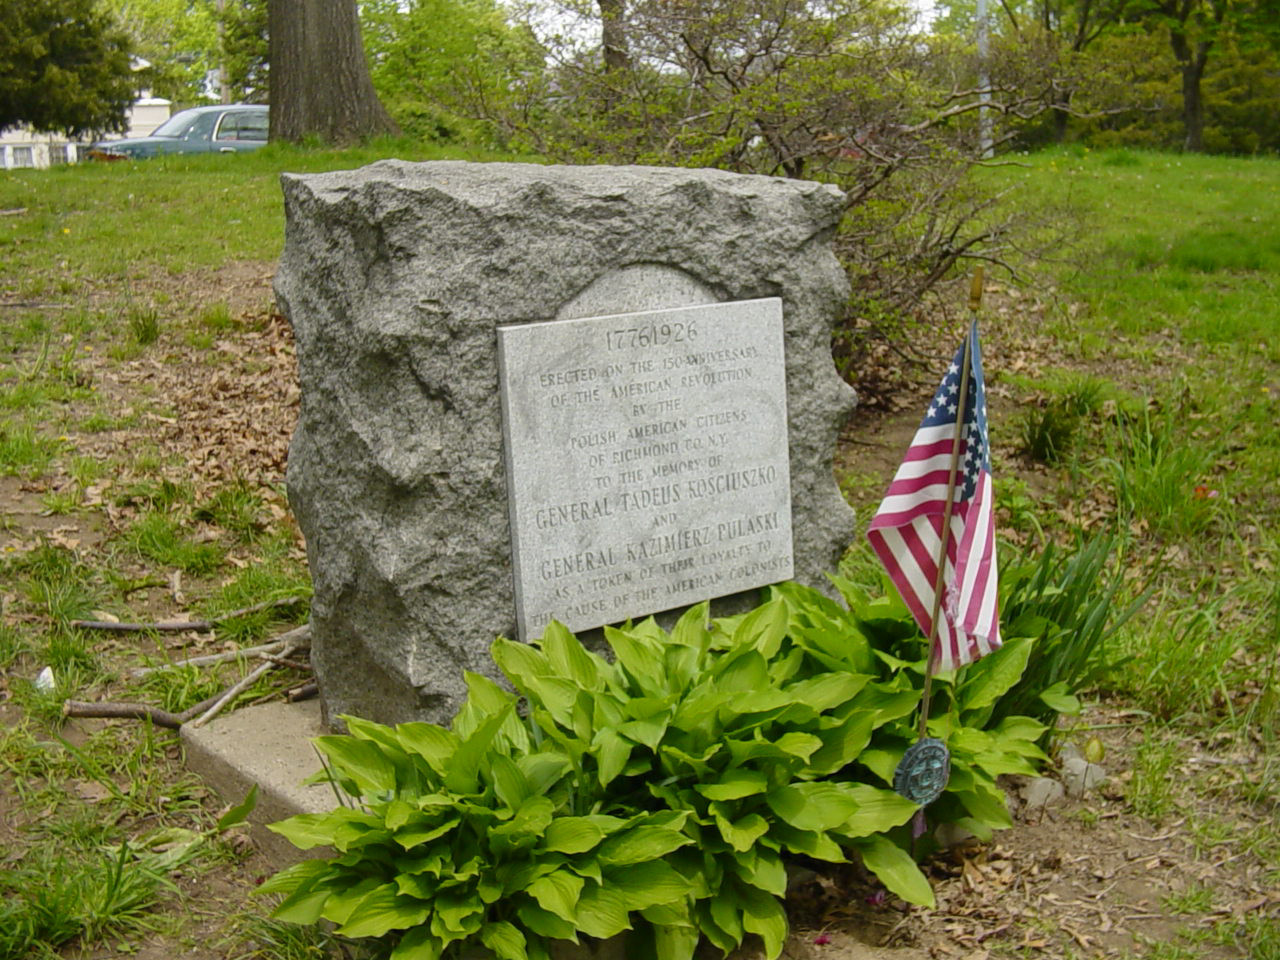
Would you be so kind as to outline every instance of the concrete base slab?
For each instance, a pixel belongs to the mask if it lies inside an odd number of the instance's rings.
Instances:
[[[259,786],[258,802],[249,820],[254,841],[274,867],[284,867],[308,855],[268,829],[264,825],[301,813],[325,813],[338,805],[330,784],[302,785],[302,781],[320,769],[320,763],[310,739],[328,732],[322,725],[319,699],[297,703],[270,703],[239,709],[197,729],[186,723],[181,729],[187,763],[226,803],[240,803],[254,784]]]

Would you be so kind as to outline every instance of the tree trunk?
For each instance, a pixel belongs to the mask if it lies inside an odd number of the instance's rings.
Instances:
[[[1180,68],[1182,83],[1184,128],[1185,132],[1184,149],[1188,152],[1204,152],[1203,132],[1204,128],[1202,81],[1211,45],[1207,40],[1197,43],[1193,49],[1185,35],[1175,30],[1171,35],[1171,45]]]
[[[327,144],[346,145],[374,135],[399,133],[398,128],[380,103],[371,81],[360,30],[356,0],[269,0],[270,140],[298,142],[312,136]]]
[[[624,0],[597,0],[601,16],[603,57],[606,73],[627,69],[630,65],[629,49],[625,30],[625,11]]]

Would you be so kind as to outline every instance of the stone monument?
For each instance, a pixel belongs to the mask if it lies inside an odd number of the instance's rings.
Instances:
[[[383,161],[357,171],[283,178],[288,229],[275,292],[296,334],[303,407],[290,451],[288,493],[306,540],[314,586],[312,655],[328,720],[347,712],[380,721],[447,720],[465,695],[464,669],[494,675],[487,648],[495,635],[536,637],[552,616],[581,631],[716,598],[713,612],[743,608],[745,590],[792,577],[819,587],[852,537],[853,517],[834,484],[834,439],[854,400],[829,357],[832,322],[848,291],[829,242],[844,206],[840,191],[822,184],[704,170]]]

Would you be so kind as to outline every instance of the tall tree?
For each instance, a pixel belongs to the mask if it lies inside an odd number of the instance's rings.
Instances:
[[[497,131],[481,120],[495,103],[509,98],[512,77],[542,69],[543,57],[532,34],[509,23],[505,8],[496,0],[361,0],[361,18],[373,82],[385,106],[407,135],[426,141],[491,139]]]
[[[206,78],[220,64],[217,23],[212,3],[207,0],[97,0],[102,8],[111,13],[124,31],[131,37],[135,54],[151,62],[146,74],[148,86],[154,95],[172,100],[181,107],[209,101]]]
[[[1182,91],[1182,108],[1185,131],[1184,150],[1195,152],[1204,151],[1204,108],[1202,85],[1209,58],[1226,37],[1236,38],[1246,47],[1256,45],[1276,45],[1280,40],[1280,0],[1138,0],[1133,13],[1167,30],[1170,44],[1180,72]]]
[[[0,4],[0,130],[24,124],[42,132],[62,132],[70,136],[127,129],[126,111],[136,96],[130,61],[130,41],[96,6],[94,0],[11,0]]]
[[[269,0],[268,11],[271,93],[270,139],[297,142],[312,136],[330,144],[349,144],[370,136],[399,133],[398,128],[381,103],[373,86],[363,46],[356,0]]]

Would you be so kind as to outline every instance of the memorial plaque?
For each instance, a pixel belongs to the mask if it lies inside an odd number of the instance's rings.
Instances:
[[[781,300],[773,298],[499,327],[497,332],[510,506],[517,619],[522,638],[537,636],[553,618],[576,632],[782,581],[793,577],[790,476]]]

